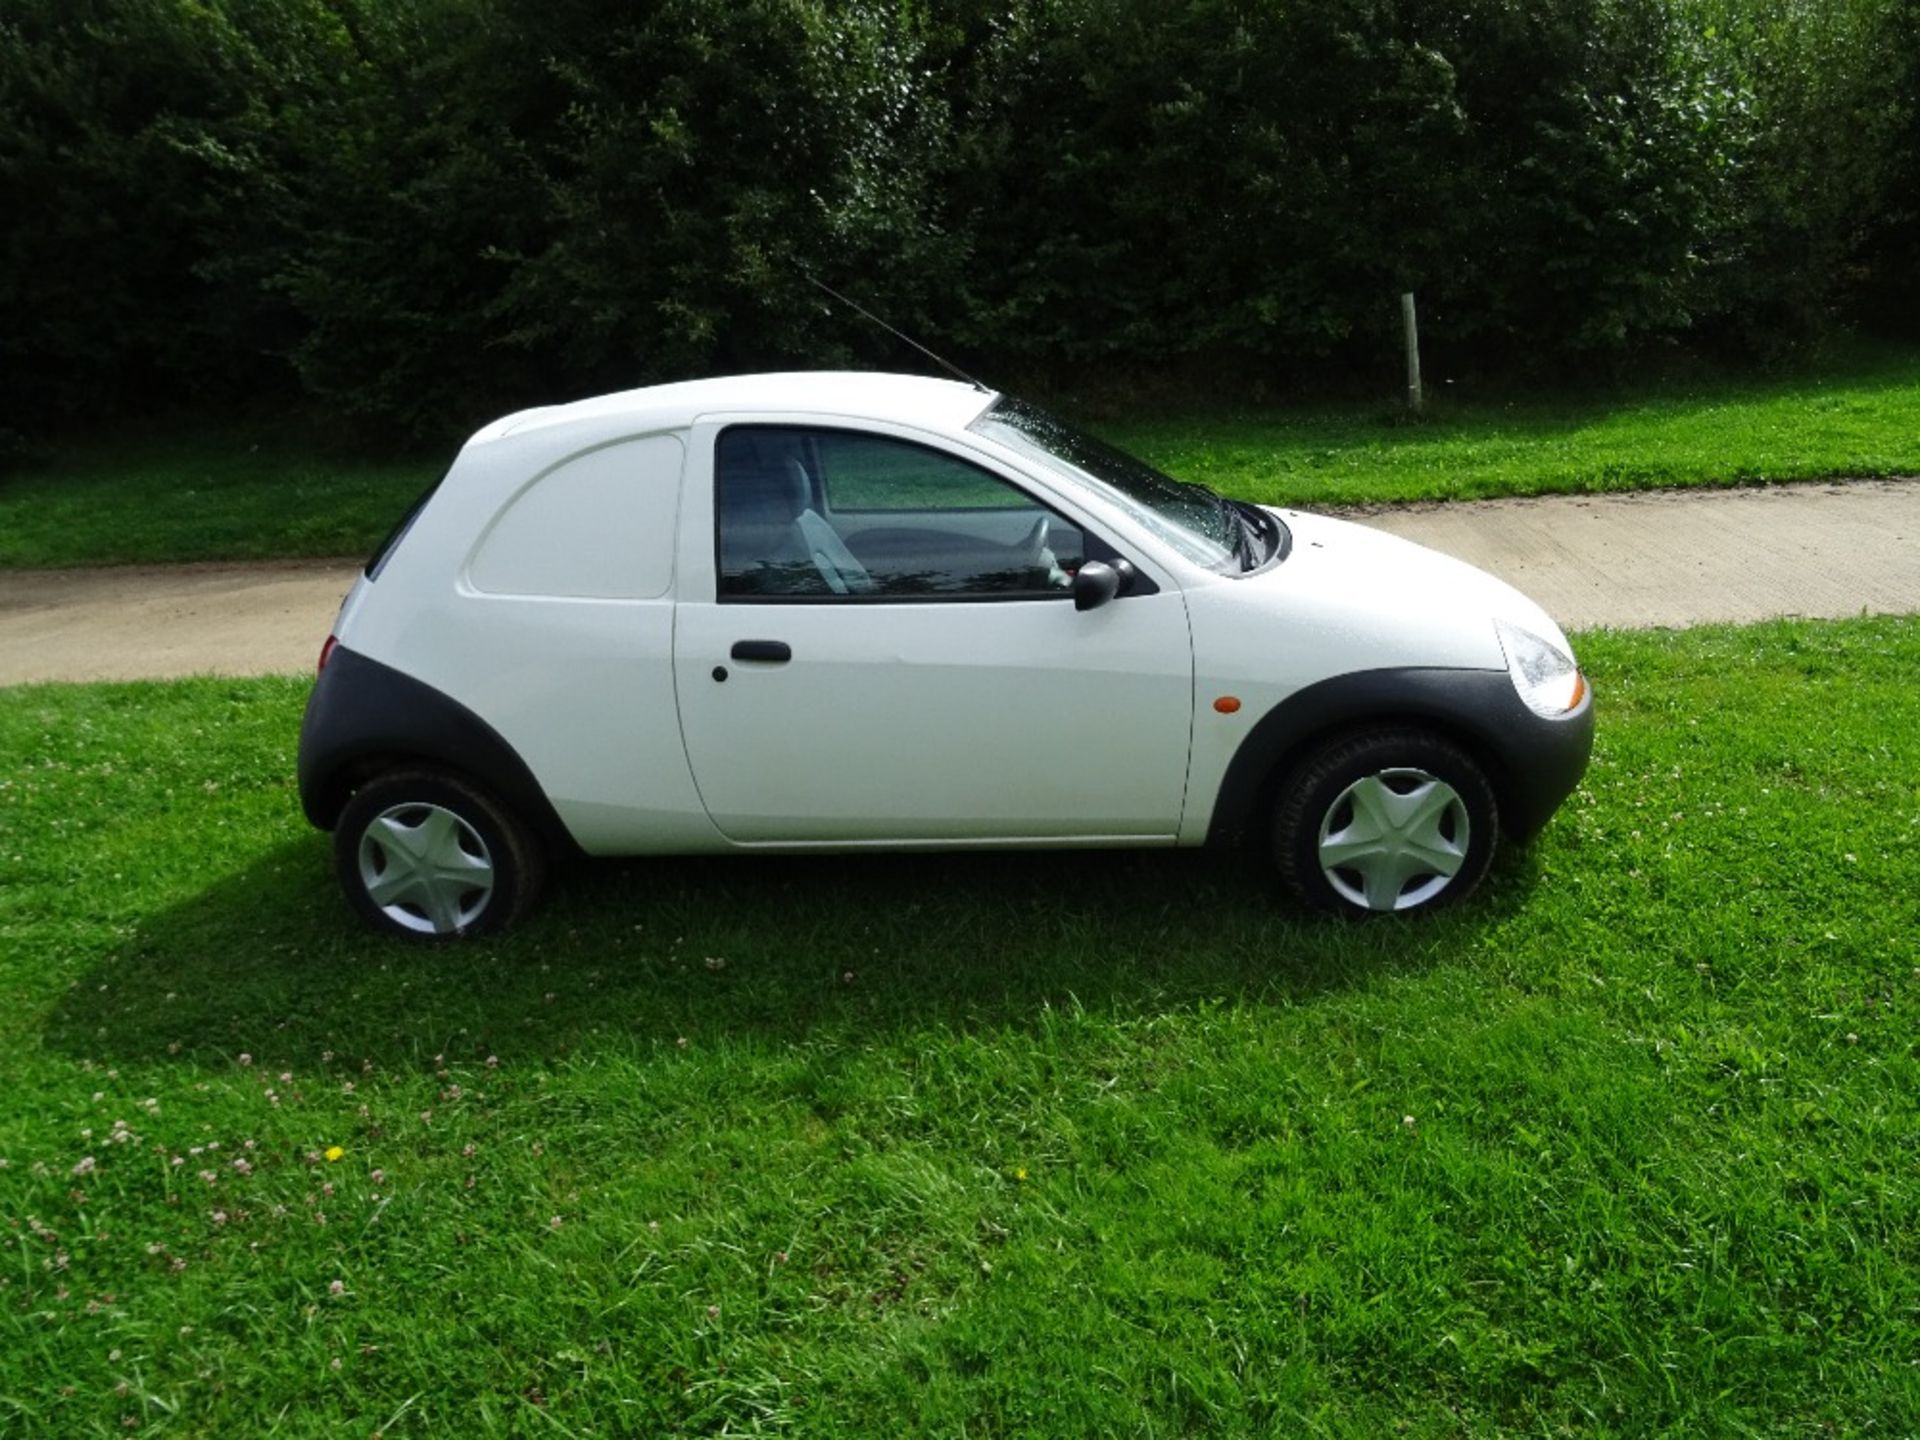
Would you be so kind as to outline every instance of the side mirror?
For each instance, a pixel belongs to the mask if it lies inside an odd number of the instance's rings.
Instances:
[[[1113,567],[1100,561],[1086,561],[1080,567],[1073,580],[1072,593],[1076,611],[1085,611],[1097,608],[1114,599],[1121,590],[1121,574]]]

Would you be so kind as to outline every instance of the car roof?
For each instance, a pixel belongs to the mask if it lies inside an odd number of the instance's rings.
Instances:
[[[735,411],[821,415],[880,420],[938,430],[963,430],[997,397],[990,392],[957,381],[881,372],[815,371],[726,376],[646,387],[510,414],[474,435],[475,442],[543,432],[555,439],[554,431],[577,427],[598,429],[611,420],[646,428],[677,428],[706,414]]]

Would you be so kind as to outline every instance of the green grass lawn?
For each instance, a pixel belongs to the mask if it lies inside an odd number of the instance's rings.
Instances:
[[[1429,421],[1407,424],[1384,406],[1301,413],[1219,414],[1115,419],[1103,427],[1111,438],[1172,472],[1244,499],[1312,506],[1783,482],[1826,478],[1920,474],[1920,353],[1873,349],[1815,373],[1766,380],[1706,381],[1574,398],[1451,401],[1442,393]]]
[[[254,421],[225,428],[207,424],[135,429],[58,446],[47,463],[0,476],[0,569],[368,554],[452,457],[379,460],[331,456],[300,429],[280,432]]]
[[[1093,417],[1092,426],[1175,474],[1243,498],[1305,506],[1764,482],[1920,473],[1920,351],[1862,347],[1817,371],[1780,378],[1675,383],[1568,398],[1437,400],[1431,419],[1408,425],[1383,404]],[[42,467],[0,478],[0,567],[366,554],[450,457],[361,461],[333,458],[307,434],[250,423],[229,429],[203,426],[111,435],[62,447]]]
[[[1602,712],[1595,768],[1550,830],[1467,907],[1427,923],[1323,924],[1289,910],[1257,864],[1196,853],[606,863],[569,876],[525,931],[495,943],[425,950],[378,941],[352,925],[291,791],[291,747],[306,687],[290,679],[0,691],[0,1186],[0,1434],[661,1435],[1911,1435],[1920,1425],[1920,620],[1888,619],[1583,637]]]

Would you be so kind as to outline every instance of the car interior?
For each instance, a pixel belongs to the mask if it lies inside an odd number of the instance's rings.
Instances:
[[[1086,551],[1083,531],[989,473],[954,457],[884,436],[784,427],[734,426],[721,434],[716,457],[722,596],[817,595],[872,597],[947,595],[1066,595]]]

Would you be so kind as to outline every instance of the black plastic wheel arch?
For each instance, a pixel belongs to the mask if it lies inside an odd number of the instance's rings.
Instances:
[[[355,788],[373,774],[399,764],[434,764],[467,776],[507,805],[548,844],[571,853],[578,848],[527,765],[499,733],[466,706],[419,680],[343,646],[336,646],[317,680],[305,711],[298,751],[298,784],[303,810],[314,827],[330,832]]]
[[[1524,706],[1505,671],[1404,667],[1352,672],[1308,685],[1274,707],[1246,735],[1223,777],[1208,832],[1209,845],[1235,845],[1265,832],[1276,790],[1310,745],[1338,731],[1373,722],[1420,722],[1465,746],[1484,765],[1498,800],[1503,832],[1522,842],[1535,835],[1579,783],[1591,754],[1594,724],[1591,692],[1572,715],[1556,721],[1540,717]]]

